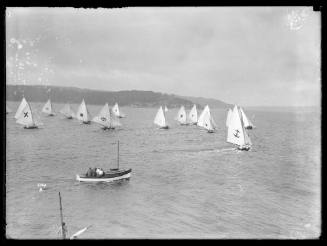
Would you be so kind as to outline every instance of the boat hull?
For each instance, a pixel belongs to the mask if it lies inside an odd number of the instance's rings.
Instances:
[[[165,127],[160,127],[160,129],[169,129],[169,126],[163,126]]]
[[[245,129],[253,129],[253,127],[252,126],[249,126],[245,127]]]
[[[128,170],[107,171],[104,176],[100,177],[91,177],[81,176],[77,174],[76,176],[76,180],[80,182],[89,182],[93,183],[102,182],[111,182],[130,178],[132,169],[128,169]]]
[[[27,126],[24,126],[24,129],[36,129],[39,127],[36,125],[31,125]]]
[[[249,151],[250,150],[250,146],[239,146],[238,145],[237,150],[245,151]]]
[[[214,133],[214,130],[207,130],[208,133]]]

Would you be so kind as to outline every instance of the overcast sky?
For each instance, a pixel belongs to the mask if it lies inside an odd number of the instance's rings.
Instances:
[[[99,9],[47,8],[7,8],[6,15],[7,65],[7,84],[30,84],[58,85],[115,91],[122,90],[147,90],[189,96],[197,96],[218,99],[228,103],[234,103],[245,106],[320,106],[320,12],[313,12],[312,7],[192,7]]]

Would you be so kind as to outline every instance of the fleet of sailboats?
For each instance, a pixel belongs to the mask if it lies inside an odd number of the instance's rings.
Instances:
[[[50,99],[48,99],[48,100],[44,106],[43,105],[42,112],[48,115],[49,116],[54,116],[55,114],[54,110],[53,109],[52,104]]]
[[[112,109],[107,103],[103,106],[100,111],[92,120],[84,99],[83,99],[75,115],[68,102],[59,112],[69,119],[75,118],[85,124],[90,124],[92,121],[100,125],[104,129],[114,129],[118,126],[121,126],[119,119],[126,116],[120,112],[118,104],[117,102]],[[236,145],[238,150],[249,150],[253,144],[246,130],[251,129],[255,127],[246,115],[242,107],[235,105],[233,109],[228,109],[226,121],[227,133],[227,142]],[[205,106],[199,117],[197,111],[196,105],[195,103],[187,116],[185,107],[181,106],[175,118],[181,125],[187,125],[194,124],[207,130],[207,132],[212,133],[218,128],[212,116],[208,105]],[[37,123],[34,116],[31,108],[24,95],[21,102],[19,105],[14,117],[19,125],[20,124],[29,129],[39,127],[37,126],[43,123]],[[160,129],[169,129],[168,123],[165,114],[168,110],[166,106],[164,111],[162,106],[160,106],[154,118],[154,124],[158,125]],[[43,107],[42,112],[48,115],[55,115],[50,98]],[[6,113],[11,112],[11,111],[6,104]]]
[[[158,125],[160,128],[161,129],[167,129],[169,128],[168,124],[166,120],[165,114],[162,108],[162,106],[160,106],[159,110],[158,110],[154,120],[154,124]]]
[[[77,119],[83,123],[86,124],[90,124],[91,122],[91,116],[89,112],[85,103],[84,99],[83,99],[79,107],[78,108],[76,115],[76,119]]]

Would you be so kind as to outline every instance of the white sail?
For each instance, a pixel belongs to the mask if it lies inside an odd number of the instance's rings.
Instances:
[[[214,129],[213,123],[212,122],[212,118],[209,112],[207,110],[204,114],[203,119],[204,126],[203,127],[209,131],[213,131]]]
[[[49,99],[43,107],[42,110],[42,112],[47,114],[50,115],[54,115],[53,108],[52,110],[52,105],[50,99]]]
[[[125,117],[125,114],[120,111],[119,108],[118,103],[115,103],[115,104],[112,109],[114,113],[117,117]]]
[[[166,113],[168,110],[168,109],[166,105],[164,110],[165,110]]]
[[[110,112],[111,126],[112,127],[122,126],[121,125],[121,124],[118,117],[116,116],[112,109],[112,108],[108,111]]]
[[[14,117],[15,119],[19,119],[18,118],[21,113],[21,112],[25,107],[27,103],[26,99],[25,98],[24,96],[18,108]]]
[[[230,120],[232,112],[231,108],[230,110],[229,108],[228,111],[227,115],[226,124],[227,128],[229,125]]]
[[[201,127],[204,127],[204,116],[206,112],[209,112],[210,115],[210,110],[208,105],[206,105],[201,114],[199,118],[198,117],[198,121],[197,125]]]
[[[17,118],[16,123],[18,123],[23,125],[27,127],[36,125],[33,119],[32,111],[27,101],[24,107],[21,111]]]
[[[186,117],[186,112],[184,106],[181,106],[181,107],[177,114],[175,119],[178,121],[179,121],[180,124],[186,124],[187,116]]]
[[[229,125],[228,127],[227,142],[235,144],[240,146],[245,145],[250,145],[252,144],[250,139],[245,130],[244,127],[242,119],[242,115],[240,111],[237,107],[236,105],[235,105],[231,115]]]
[[[193,123],[197,123],[198,119],[196,106],[195,103],[191,110],[188,116],[189,122],[195,124]]]
[[[240,108],[240,110],[241,112],[244,125],[245,128],[249,127],[253,127],[253,126],[252,122],[248,119],[244,112],[242,108]]]
[[[111,121],[110,110],[107,102],[102,108],[99,113],[99,114],[95,116],[92,120],[93,121],[103,126],[110,128],[111,124]]]
[[[65,104],[65,105],[60,111],[60,113],[64,115],[65,117],[70,118],[74,118],[74,116],[75,116],[73,111],[72,110],[70,106],[70,104]]]
[[[84,99],[83,98],[82,102],[79,107],[77,111],[76,116],[77,119],[86,123],[90,122],[90,119],[91,117],[86,106]]]
[[[155,117],[154,122],[156,124],[161,127],[166,127],[167,125],[167,121],[166,123],[165,116],[164,112],[161,105]]]

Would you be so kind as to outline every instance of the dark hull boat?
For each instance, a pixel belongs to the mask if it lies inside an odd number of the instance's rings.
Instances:
[[[122,169],[110,169],[109,171],[105,171],[103,175],[100,177],[87,177],[86,175],[80,176],[81,175],[76,175],[76,179],[81,182],[110,182],[119,180],[128,179],[130,178],[132,169],[126,169],[128,170]]]
[[[160,129],[169,129],[169,126],[162,126],[164,127],[160,127]]]

